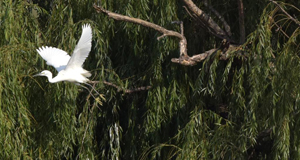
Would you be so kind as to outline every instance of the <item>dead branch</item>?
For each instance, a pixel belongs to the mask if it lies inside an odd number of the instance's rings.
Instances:
[[[98,6],[94,4],[94,6],[95,10],[99,13],[105,13],[107,16],[116,20],[124,21],[133,23],[141,25],[146,27],[151,28],[163,34],[157,38],[159,40],[164,37],[167,36],[171,36],[179,38],[180,40],[179,44],[180,52],[179,58],[175,58],[171,59],[172,62],[177,63],[182,65],[191,66],[196,65],[197,63],[202,61],[207,57],[219,49],[221,48],[216,49],[212,49],[203,53],[189,57],[187,53],[187,41],[184,35],[184,30],[182,22],[179,23],[181,28],[181,33],[179,33],[175,31],[168,30],[156,24],[143,20],[136,18],[134,18],[119,14],[106,10],[100,6]],[[217,28],[217,33],[219,33],[222,35],[226,35],[226,34],[222,29],[217,27],[213,27],[213,28]],[[118,89],[120,89],[119,87],[114,85],[115,84],[106,83],[106,85],[109,85],[114,87]],[[227,50],[229,46],[228,40],[227,43],[225,49],[223,44],[221,45],[223,49]],[[227,57],[222,55],[221,59],[226,61]],[[136,90],[141,90],[148,89],[148,87],[144,88],[134,89]],[[204,18],[210,18],[209,23],[213,20],[209,17],[204,15]],[[226,54],[222,49],[222,53],[225,55]],[[185,0],[190,3],[191,1],[189,0]],[[128,91],[129,94],[132,91]]]
[[[198,62],[200,62],[205,59],[212,54],[218,50],[216,49],[212,49],[210,50],[200,54],[198,54],[186,59],[183,57],[176,58],[172,58],[171,61],[174,63],[178,63],[183,65],[190,66],[194,65]]]
[[[111,12],[107,10],[106,10],[100,6],[98,6],[94,4],[94,7],[99,14],[101,12],[106,14],[110,17],[116,20],[124,21],[134,23],[157,30],[164,35],[158,37],[157,39],[159,40],[164,37],[167,36],[172,36],[176,37],[180,39],[179,46],[180,44],[180,56],[188,57],[187,52],[187,43],[186,39],[184,35],[174,31],[168,30],[160,26],[150,22],[136,18],[134,18]]]
[[[136,18],[126,16],[112,12],[106,10],[100,6],[96,6],[94,3],[94,7],[98,13],[103,12],[101,13],[105,13],[110,17],[116,20],[129,22],[134,23],[148,27],[156,30],[160,32],[165,36],[172,36],[176,37],[180,39],[184,39],[184,38],[180,33],[173,31],[168,30],[160,26],[153,23]],[[160,39],[159,37],[158,39]]]
[[[230,27],[222,15],[210,5],[207,3],[207,0],[204,0],[204,5],[210,9],[217,17],[223,24],[224,27],[227,35],[230,37],[232,35]]]
[[[202,10],[195,5],[192,0],[184,0],[182,1],[186,4],[190,11],[191,11],[204,23],[216,34],[226,39],[229,39],[229,37],[226,32],[222,29],[220,27],[211,17]]]
[[[125,89],[121,87],[116,85],[116,84],[110,82],[104,81],[101,82],[106,85],[111,86],[117,89],[117,92],[122,92],[130,94],[136,92],[148,90],[153,86],[144,86],[136,88],[130,89]],[[89,81],[89,83],[95,84],[99,83],[99,81]]]
[[[196,14],[190,12],[186,6],[183,6],[183,7],[190,16],[191,17],[195,20],[196,24],[197,23],[202,27],[206,29],[207,29],[208,32],[221,39],[225,39],[224,38],[223,36],[219,35],[212,30],[207,24],[208,23],[204,23]],[[232,39],[231,41],[233,42]]]
[[[184,59],[184,57],[174,58],[173,58],[170,60],[174,63],[178,63],[183,65],[190,66],[194,65],[204,60],[210,56],[217,53],[218,51],[220,52],[219,57],[220,60],[227,60],[228,58],[227,52],[235,51],[239,49],[238,47],[240,46],[236,45],[230,45],[228,41],[227,40],[223,40],[222,44],[218,47],[220,48],[209,49],[211,50],[206,51],[203,53],[198,54],[188,58],[189,59]]]

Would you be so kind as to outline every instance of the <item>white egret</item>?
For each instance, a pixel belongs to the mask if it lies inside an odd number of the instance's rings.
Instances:
[[[89,81],[88,77],[92,76],[90,72],[82,68],[83,63],[88,56],[91,49],[92,43],[91,45],[92,37],[92,30],[89,24],[82,25],[82,33],[80,38],[75,48],[71,57],[64,51],[60,49],[53,47],[49,47],[47,46],[37,49],[37,51],[43,59],[47,62],[46,64],[54,67],[58,72],[56,77],[52,78],[52,74],[49,70],[45,70],[38,74],[33,76],[47,76],[49,83],[55,83],[63,81],[73,82],[74,83],[80,85],[80,83],[88,84],[90,86],[87,82]]]

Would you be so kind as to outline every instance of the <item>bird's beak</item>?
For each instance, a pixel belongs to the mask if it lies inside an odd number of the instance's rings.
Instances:
[[[39,76],[43,75],[40,73],[38,74],[33,75],[33,77]]]

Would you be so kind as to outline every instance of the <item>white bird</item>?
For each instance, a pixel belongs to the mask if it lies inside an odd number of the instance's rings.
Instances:
[[[52,78],[52,74],[49,70],[45,70],[38,74],[33,76],[47,76],[49,83],[54,83],[64,81],[72,82],[77,84],[81,83],[85,83],[89,81],[88,77],[92,76],[90,72],[82,68],[83,63],[88,56],[91,49],[92,43],[91,45],[92,37],[92,30],[89,24],[87,24],[82,26],[82,33],[80,38],[75,48],[71,57],[64,51],[60,49],[52,47],[48,47],[48,46],[37,49],[37,51],[43,59],[47,62],[46,64],[54,67],[58,72],[56,77]]]

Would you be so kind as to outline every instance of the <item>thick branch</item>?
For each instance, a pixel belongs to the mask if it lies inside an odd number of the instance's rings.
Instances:
[[[196,55],[189,57],[187,53],[187,41],[184,35],[184,31],[182,22],[180,22],[181,32],[181,33],[176,32],[174,31],[168,30],[160,26],[147,21],[136,18],[134,18],[115,13],[106,10],[100,6],[96,6],[94,3],[94,7],[98,13],[105,13],[107,16],[116,20],[124,21],[134,23],[157,30],[164,35],[157,37],[158,40],[163,37],[168,36],[172,36],[176,37],[180,39],[179,45],[180,49],[180,54],[179,58],[173,58],[171,61],[175,63],[182,64],[180,65],[192,66],[203,60],[218,50],[221,50],[223,54],[221,55],[220,59],[225,60],[227,59],[226,55],[226,51],[228,49],[229,45],[228,41],[226,41],[226,48],[224,44],[221,45],[222,48],[214,49],[209,50],[204,53]],[[125,93],[129,93],[142,90],[147,90],[151,86],[146,86],[148,87],[141,87],[136,89],[130,90],[125,90]],[[108,82],[104,82],[104,84],[112,86],[118,89],[124,90],[117,86]],[[220,33],[226,36],[226,34],[222,29],[217,26],[216,26],[212,28],[216,28],[221,30],[217,33]],[[204,18],[208,18],[211,19],[207,22],[213,22],[211,18],[209,16],[205,15],[204,14]],[[188,2],[193,4],[192,1],[188,0],[183,0]],[[199,13],[200,15],[204,13]]]
[[[217,51],[217,49],[212,49],[210,50],[203,52],[205,53],[198,54],[188,58],[183,58],[181,57],[177,58],[173,58],[170,60],[174,63],[178,63],[183,65],[190,66],[194,65],[198,62],[200,62],[204,60],[211,55]]]
[[[227,39],[229,39],[229,38],[225,31],[219,27],[219,25],[207,14],[202,10],[195,5],[192,0],[184,0],[182,1],[186,4],[190,11],[191,11],[200,18],[201,21],[207,24],[210,29],[212,30],[218,35]]]
[[[171,36],[178,37],[180,39],[184,39],[184,37],[179,33],[174,31],[168,30],[160,26],[153,23],[149,22],[136,18],[126,16],[112,12],[106,10],[100,6],[98,6],[94,4],[94,7],[98,13],[103,12],[101,13],[105,13],[110,17],[116,20],[130,22],[145,26],[156,30],[163,34],[165,36]]]
[[[217,53],[219,50],[221,54],[219,58],[221,60],[227,60],[228,58],[227,53],[235,50],[239,47],[237,46],[226,44],[228,43],[227,40],[225,44],[224,42],[220,47],[216,49],[216,48],[208,50],[203,53],[198,54],[191,57],[185,58],[180,57],[178,58],[173,58],[170,60],[174,63],[177,63],[188,66],[192,66],[197,64],[197,63],[202,61],[204,60],[213,54]]]
[[[130,22],[142,25],[156,30],[162,33],[163,35],[159,37],[158,36],[158,40],[166,36],[173,36],[179,38],[180,40],[179,44],[180,48],[180,56],[188,57],[187,52],[187,42],[185,37],[183,34],[183,25],[181,25],[181,30],[182,34],[179,33],[174,31],[168,30],[160,26],[150,22],[136,18],[134,18],[111,12],[107,10],[106,10],[100,6],[98,6],[94,4],[94,7],[98,13],[100,12],[105,13],[110,17],[116,20],[118,20]]]
[[[162,33],[163,35],[157,38],[158,40],[166,36],[172,36],[176,37],[180,39],[180,56],[183,56],[188,57],[187,52],[187,46],[186,48],[187,42],[185,37],[183,34],[183,26],[180,27],[182,28],[181,30],[182,34],[179,33],[174,31],[168,30],[160,26],[150,22],[136,18],[134,18],[111,12],[107,10],[106,10],[100,6],[98,6],[94,4],[94,7],[98,13],[103,12],[101,13],[106,13],[109,17],[114,18],[112,19],[123,21],[130,22],[145,26],[156,30]]]
[[[228,36],[231,36],[232,35],[230,27],[222,15],[210,5],[207,3],[207,0],[204,0],[204,5],[210,9],[217,17],[223,24],[223,25]]]

